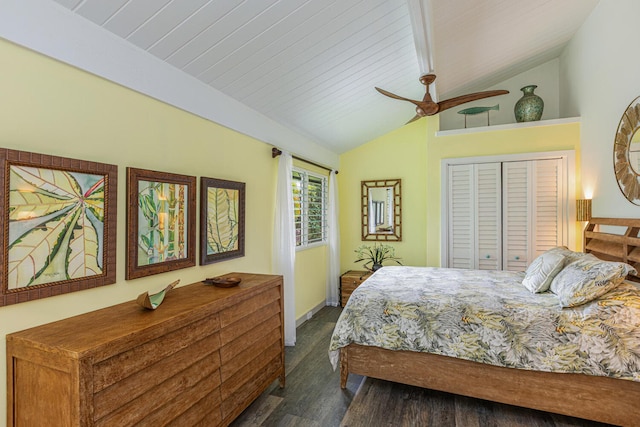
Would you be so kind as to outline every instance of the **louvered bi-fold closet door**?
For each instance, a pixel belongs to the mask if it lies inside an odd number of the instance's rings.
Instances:
[[[503,268],[502,248],[501,211],[501,163],[486,163],[475,165],[476,224],[476,262],[475,269],[486,270],[499,270]]]
[[[563,219],[566,214],[563,201],[568,199],[566,185],[562,185],[564,173],[562,159],[550,159],[548,160],[536,160],[534,164],[534,188],[532,194],[533,200],[533,212],[532,231],[533,237],[530,249],[529,263],[548,249],[565,244],[562,237],[565,233],[567,225]]]
[[[448,244],[448,267],[455,268],[474,268],[475,260],[474,242],[475,226],[474,187],[473,183],[474,173],[474,165],[451,165],[448,170],[448,213],[449,217]]]
[[[483,164],[449,165],[448,176],[448,212],[449,216],[448,221],[449,226],[448,235],[448,266],[454,268],[489,269],[502,269],[501,226],[501,174],[500,163],[487,163]]]
[[[562,229],[563,225],[562,214],[563,187],[559,184],[562,174],[562,164],[561,159],[546,159],[540,160],[509,162],[503,163],[503,266],[505,270],[518,271],[524,271],[531,262],[540,254],[548,249],[561,244]]]

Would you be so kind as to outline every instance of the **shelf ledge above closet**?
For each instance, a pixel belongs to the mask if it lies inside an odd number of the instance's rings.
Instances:
[[[569,118],[565,118],[545,120],[535,121],[531,122],[515,123],[499,125],[477,127],[461,129],[445,130],[436,132],[436,137],[459,135],[506,130],[537,127],[560,125],[574,123],[579,123],[582,119],[579,117],[573,117]]]

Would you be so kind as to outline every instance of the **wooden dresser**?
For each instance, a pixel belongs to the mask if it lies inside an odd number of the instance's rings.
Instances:
[[[343,274],[340,278],[341,307],[344,307],[352,293],[361,283],[369,277],[372,273],[368,271],[364,271],[350,270]]]
[[[146,425],[205,426],[228,425],[277,378],[284,387],[283,287],[282,276],[232,273],[227,276],[242,277],[242,283],[235,288],[222,289],[199,282],[172,290],[156,311],[144,310],[133,301],[7,335],[7,376],[8,426],[115,426]]]

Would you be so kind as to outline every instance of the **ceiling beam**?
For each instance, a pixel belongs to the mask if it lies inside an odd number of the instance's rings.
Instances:
[[[421,75],[429,74],[434,72],[433,55],[433,39],[432,26],[431,0],[407,0],[411,22],[412,29],[419,67]],[[436,83],[434,82],[430,87],[430,91],[433,99],[437,101],[436,90]]]

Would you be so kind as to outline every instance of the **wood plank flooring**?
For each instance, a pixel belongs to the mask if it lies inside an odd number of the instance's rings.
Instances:
[[[475,399],[350,374],[346,390],[341,390],[339,384],[339,371],[333,371],[328,358],[328,349],[330,337],[341,309],[327,306],[297,329],[297,346],[285,348],[286,378],[286,388],[280,389],[275,381],[231,426],[237,427],[272,426],[346,427],[409,426],[460,427],[518,427],[522,426],[567,427],[604,427],[609,425]]]

